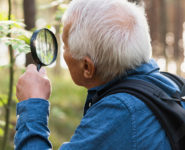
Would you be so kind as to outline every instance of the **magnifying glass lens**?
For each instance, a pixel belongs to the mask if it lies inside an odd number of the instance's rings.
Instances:
[[[46,30],[41,30],[43,31],[39,32],[36,40],[36,47],[37,51],[36,52],[38,57],[43,64],[48,65],[53,61],[54,56],[55,46],[54,41],[50,33],[49,35],[49,32],[44,31]]]
[[[49,65],[55,61],[56,60],[58,48],[57,43],[56,37],[54,35],[50,30],[46,29],[42,29],[34,32],[31,39],[31,51],[33,58],[37,65],[38,69],[39,70],[41,66],[45,66]]]

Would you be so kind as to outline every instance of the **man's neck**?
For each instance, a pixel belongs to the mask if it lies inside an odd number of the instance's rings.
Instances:
[[[85,88],[89,89],[103,85],[107,83],[108,82],[110,81],[103,81],[99,79],[94,79],[93,81],[89,81],[87,85],[85,85]]]

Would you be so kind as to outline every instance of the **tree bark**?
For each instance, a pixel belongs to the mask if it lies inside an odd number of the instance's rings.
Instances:
[[[158,30],[157,32],[158,28],[158,21],[159,23],[158,19],[157,10],[156,8],[159,6],[157,6],[158,2],[157,1],[159,0],[150,0],[149,5],[147,9],[147,14],[150,28],[150,32],[152,40],[154,41],[158,40],[158,34],[157,36]]]
[[[167,29],[167,17],[166,13],[167,15],[166,6],[166,1],[164,0],[160,0],[160,15],[161,13],[160,18],[160,23],[161,21],[160,26],[160,36],[162,44],[162,46],[163,56],[164,56],[166,61],[166,65],[165,65],[166,67],[165,69],[167,72],[168,68],[168,58],[166,49],[167,45],[166,41]]]
[[[180,39],[182,39],[183,29],[183,14],[181,2],[183,1],[180,0],[175,0],[174,3],[175,3],[174,8],[175,6],[174,24],[174,34],[175,38],[174,49],[174,56],[177,66],[177,74],[180,75],[181,75],[181,64],[184,58],[184,55],[182,50],[180,49],[179,44]]]
[[[26,28],[24,29],[30,30],[34,28],[35,26],[35,21],[36,11],[35,4],[35,0],[25,0],[23,1],[24,17],[24,22],[26,26]],[[27,54],[26,55],[26,66],[32,63],[34,63],[33,59],[32,58],[31,53]]]
[[[36,13],[35,4],[35,0],[24,0],[23,4],[24,10],[24,21],[26,25],[26,29],[29,30],[35,27],[35,17]]]

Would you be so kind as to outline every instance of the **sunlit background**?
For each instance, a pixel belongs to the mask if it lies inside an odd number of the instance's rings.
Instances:
[[[146,10],[148,17],[151,32],[153,48],[153,56],[157,61],[162,71],[166,70],[170,72],[177,73],[177,68],[180,67],[180,73],[185,73],[184,51],[185,43],[185,24],[184,20],[185,8],[185,1],[181,0],[176,1],[174,0],[143,0],[145,3]],[[50,25],[50,29],[56,34],[55,24],[56,24],[55,16],[57,12],[57,8],[61,5],[61,7],[67,7],[68,1],[64,0],[53,1],[51,0],[46,0],[44,1],[38,0],[35,2],[36,10],[35,28],[39,29]],[[23,7],[23,1],[17,0],[12,0],[13,7],[12,5],[13,14],[17,20],[24,20]],[[8,55],[9,57],[7,48],[4,43],[0,42],[0,66],[9,64]],[[26,59],[25,58],[25,54],[21,54],[16,60],[16,65],[19,67],[24,67]],[[177,66],[176,60],[177,59],[173,57],[176,52],[175,45],[178,40],[178,51],[180,51],[179,57],[183,58],[180,63],[180,66]],[[7,13],[8,8],[7,1],[1,0],[0,3],[1,13]],[[60,48],[61,53],[60,54],[60,68],[67,69],[66,65],[63,59],[62,52],[62,45]],[[176,40],[176,34],[180,34]],[[165,41],[161,38],[164,38],[165,33]],[[174,31],[178,29],[180,31]],[[55,64],[51,66],[52,68]],[[142,0],[139,1],[142,2]],[[165,59],[168,58],[168,60]]]
[[[51,103],[50,119],[49,124],[51,132],[50,139],[53,145],[54,149],[58,149],[63,142],[68,141],[73,134],[83,115],[83,107],[86,95],[86,89],[75,86],[71,79],[62,55],[63,52],[61,39],[62,29],[61,19],[64,12],[68,6],[69,0],[12,0],[12,17],[14,21],[18,21],[26,24],[26,31],[30,30],[30,35],[34,30],[46,27],[53,31],[57,38],[60,52],[56,62],[52,66],[46,67],[53,86],[53,91],[50,99]],[[146,9],[152,41],[153,53],[153,58],[155,58],[162,71],[166,71],[180,75],[185,77],[185,4],[185,0],[129,0],[137,2],[138,5],[143,5]],[[6,111],[5,105],[7,102],[9,90],[9,71],[10,63],[9,58],[10,54],[7,45],[2,37],[0,40],[0,150],[3,141]],[[13,150],[13,138],[15,133],[16,115],[16,106],[17,100],[15,96],[15,85],[19,76],[25,71],[25,63],[31,62],[30,57],[26,57],[24,52],[20,53],[20,51],[14,50],[15,63],[14,68],[14,81],[12,102],[10,106],[11,110],[7,150]],[[7,16],[9,7],[7,0],[0,0],[0,27],[3,22],[3,16]],[[1,37],[1,28],[0,30],[0,37]]]

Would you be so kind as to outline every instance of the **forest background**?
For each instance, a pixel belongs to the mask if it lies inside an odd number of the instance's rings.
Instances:
[[[47,68],[48,73],[52,83],[53,89],[50,100],[51,104],[49,126],[51,133],[50,139],[54,149],[58,149],[63,142],[69,141],[81,119],[83,115],[83,104],[84,106],[87,90],[81,87],[78,87],[73,83],[67,70],[62,55],[62,44],[61,40],[62,28],[61,19],[70,1],[68,0],[0,0],[0,150],[13,150],[14,145],[13,140],[15,132],[16,118],[16,103],[18,102],[15,95],[16,90],[15,86],[19,76],[25,71],[25,66],[33,62],[29,53],[30,49],[29,44],[29,40],[32,33],[37,29],[44,28],[44,27],[48,28],[54,32],[57,38],[60,49],[58,58],[55,64]],[[145,7],[150,27],[150,31],[152,39],[153,56],[157,61],[162,71],[168,71],[185,77],[185,55],[184,51],[185,47],[185,0],[129,0]]]

